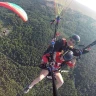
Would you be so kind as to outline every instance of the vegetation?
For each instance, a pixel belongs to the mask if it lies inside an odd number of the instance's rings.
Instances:
[[[3,8],[0,8],[0,96],[22,96],[22,94],[25,96],[52,96],[51,82],[46,79],[37,84],[28,94],[23,94],[22,92],[25,86],[31,83],[32,80],[37,77],[40,72],[40,70],[38,67],[39,63],[40,65],[41,58],[43,53],[46,49],[52,38],[54,33],[54,28],[52,27],[51,29],[50,24],[50,20],[54,18],[53,8],[50,7],[46,5],[46,1],[42,0],[13,0],[9,0],[9,2],[13,2],[20,5],[21,6],[25,9],[27,13],[29,18],[28,22],[24,22],[17,16],[10,11]],[[68,73],[62,73],[65,83],[62,87],[58,90],[59,96],[95,96],[96,92],[95,90],[96,86],[96,75],[95,77],[96,71],[95,67],[96,61],[95,59],[96,55],[96,49],[94,48],[93,48],[90,53],[87,54],[81,57],[81,60],[78,61],[77,64],[76,68],[72,71]],[[66,38],[72,34],[76,33],[80,35],[81,39],[81,44],[87,45],[88,44],[92,42],[96,37],[95,31],[96,29],[96,21],[91,18],[81,14],[81,13],[68,9],[63,15],[58,30],[62,36],[60,37],[64,37]],[[6,35],[5,35],[1,32],[6,28],[11,31]],[[3,1],[7,1],[5,0],[0,0]]]

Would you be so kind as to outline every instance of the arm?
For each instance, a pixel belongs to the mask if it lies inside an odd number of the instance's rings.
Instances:
[[[74,49],[76,48],[72,49],[72,50],[74,54],[74,56],[80,56],[80,55],[88,53],[90,50],[90,48],[82,49]]]
[[[71,61],[71,62],[73,66],[72,66],[73,68],[76,64],[76,58],[74,57]]]
[[[74,57],[71,61],[67,61],[66,64],[69,68],[74,68],[76,63],[76,57]]]
[[[54,52],[53,57],[53,61],[56,62],[56,52]]]
[[[88,53],[91,49],[92,48],[87,48],[82,50],[82,54],[84,54]]]

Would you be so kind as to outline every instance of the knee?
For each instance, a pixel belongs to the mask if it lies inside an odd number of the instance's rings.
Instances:
[[[61,86],[65,83],[64,82],[63,80],[59,82]]]
[[[45,78],[48,74],[48,70],[42,70],[42,72],[40,74],[39,79],[40,81]]]
[[[40,81],[44,78],[46,77],[44,75],[40,75],[39,78]]]
[[[58,81],[57,88],[58,90],[64,83],[64,81],[60,81],[59,83]]]

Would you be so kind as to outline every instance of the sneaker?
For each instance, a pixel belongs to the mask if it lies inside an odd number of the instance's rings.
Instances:
[[[52,76],[47,76],[47,78],[52,80]]]
[[[30,87],[27,87],[24,89],[24,93],[28,93],[30,89],[28,88]]]
[[[47,79],[52,80],[52,76],[47,76]],[[54,79],[56,80],[55,76]]]

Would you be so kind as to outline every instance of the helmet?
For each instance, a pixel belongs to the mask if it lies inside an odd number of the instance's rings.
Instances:
[[[67,51],[63,56],[64,60],[67,61],[68,61],[72,60],[73,56],[73,52],[71,51]]]
[[[75,34],[70,37],[71,38],[74,40],[75,40],[76,43],[80,42],[80,36]]]

